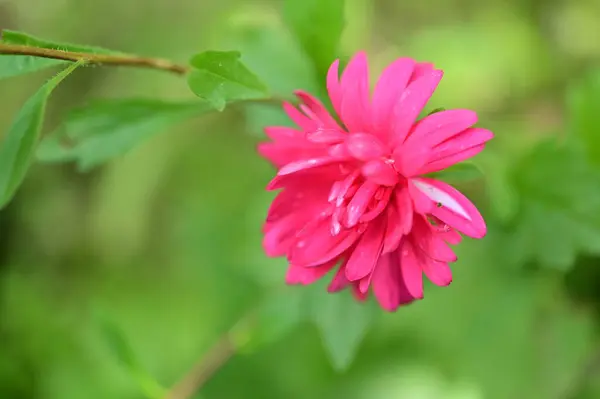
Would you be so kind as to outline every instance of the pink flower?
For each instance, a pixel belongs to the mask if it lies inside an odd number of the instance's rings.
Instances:
[[[458,259],[448,244],[458,244],[462,238],[459,232],[474,238],[482,238],[486,233],[485,222],[475,206],[463,195],[448,184],[424,176],[470,158],[479,153],[494,135],[488,130],[472,127],[478,120],[475,112],[463,109],[441,111],[416,120],[441,80],[443,73],[428,63],[418,63],[408,58],[397,59],[384,70],[371,96],[366,55],[361,51],[350,61],[339,80],[338,74],[339,60],[332,63],[327,78],[327,90],[333,106],[343,125],[338,122],[316,98],[305,92],[296,93],[301,102],[298,109],[286,102],[283,108],[299,128],[269,127],[265,131],[273,141],[259,145],[259,152],[279,168],[277,175],[268,185],[267,190],[281,189],[270,207],[264,228],[264,247],[269,256],[287,256],[289,267],[286,278],[287,284],[310,284],[337,268],[328,290],[333,293],[351,285],[357,299],[365,299],[370,289],[384,310],[394,311],[401,305],[423,298],[423,273],[436,285],[445,286],[451,284],[452,276],[448,263]]]

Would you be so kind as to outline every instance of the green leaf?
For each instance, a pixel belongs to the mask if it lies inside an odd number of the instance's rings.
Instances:
[[[334,368],[338,371],[344,371],[349,368],[357,353],[361,343],[373,322],[374,311],[370,303],[357,302],[351,295],[349,290],[334,294],[329,294],[323,289],[313,295],[309,312],[320,333],[324,345]]]
[[[122,54],[117,52],[98,47],[90,46],[78,45],[67,43],[49,41],[42,39],[20,32],[8,30],[3,30],[0,43],[25,46],[74,52],[78,52],[102,54]],[[18,55],[0,55],[0,79],[12,77],[27,74],[59,65],[70,63],[67,61],[30,56]]]
[[[320,76],[324,76],[329,66],[338,56],[338,48],[345,23],[344,16],[345,0],[284,0],[284,19],[304,51],[310,56],[316,69]]]
[[[538,261],[541,265],[563,271],[569,270],[573,265],[578,253],[600,254],[600,180],[597,173],[577,149],[565,146],[558,146],[554,139],[541,143],[516,166],[515,181],[520,200],[520,209],[514,224],[506,233],[507,237],[502,244],[503,251],[522,251],[521,261]]]
[[[205,113],[213,109],[208,103],[201,101],[178,103],[171,103],[158,100],[134,99],[98,101],[74,110],[69,113],[64,122],[54,133],[43,140],[37,154],[38,160],[44,162],[76,162],[80,171],[87,171],[109,160],[122,155],[155,134],[187,118]]]
[[[600,68],[585,76],[583,80],[571,88],[567,98],[568,114],[570,125],[570,129],[577,139],[581,141],[591,162],[600,165],[600,136],[598,132],[600,125],[598,121],[598,113],[600,110]]]
[[[485,182],[489,200],[490,207],[494,217],[501,223],[508,223],[514,218],[518,211],[519,203],[519,198],[516,189],[512,180],[513,166],[506,155],[503,156],[490,150],[489,150],[477,156],[477,162],[485,178]]]
[[[451,184],[456,183],[473,180],[477,179],[482,177],[482,170],[473,162],[467,161],[462,163],[456,164],[444,170],[438,172],[432,173],[429,176],[433,178],[441,180]]]
[[[192,57],[191,64],[195,69],[189,74],[188,81],[190,88],[196,95],[212,104],[217,110],[222,111],[228,102],[239,100],[259,99],[267,97],[268,92],[266,87],[255,74],[250,71],[240,60],[240,53],[235,51],[220,52],[216,51],[207,51]]]
[[[303,303],[302,290],[295,289],[300,287],[287,287],[283,291],[274,293],[274,295],[267,297],[258,309],[255,321],[255,325],[250,334],[249,347],[255,348],[272,343],[283,337],[296,327],[299,323],[303,321]]]
[[[131,375],[136,381],[148,398],[154,398],[158,399],[163,398],[167,390],[163,387],[146,372],[138,360],[133,349],[118,325],[104,317],[100,321],[100,331],[108,347],[112,353]]]
[[[36,47],[49,49],[53,49],[71,52],[89,53],[100,54],[122,54],[122,53],[100,47],[74,44],[70,43],[49,41],[21,32],[4,29],[2,32],[2,36],[1,40],[3,43]]]
[[[0,208],[6,205],[14,195],[24,178],[32,160],[39,138],[43,123],[47,101],[50,95],[60,82],[70,74],[84,62],[78,62],[72,64],[47,82],[31,97],[27,101],[17,114],[0,147]]]

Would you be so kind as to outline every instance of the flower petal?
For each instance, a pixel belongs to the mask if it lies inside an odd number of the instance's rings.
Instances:
[[[400,264],[397,254],[391,253],[381,257],[378,262],[373,273],[372,282],[373,291],[374,295],[383,309],[391,312],[396,311],[399,306],[403,304],[407,304],[417,299],[410,294],[407,289],[400,273]]]
[[[417,254],[410,241],[404,240],[400,248],[395,252],[399,258],[402,279],[409,294],[413,297],[419,299],[423,298],[423,275],[421,262]]]
[[[293,264],[304,267],[313,267],[327,262],[337,257],[354,244],[359,237],[358,232],[354,229],[346,229],[335,235],[331,235],[330,218],[324,218],[324,220],[313,221],[315,227],[309,228],[297,234],[297,239],[291,247],[288,256],[288,260]]]
[[[473,157],[483,149],[485,143],[493,138],[493,133],[487,129],[475,128],[471,128],[465,130],[461,133],[441,143],[434,147],[427,163],[419,172],[421,174],[431,173],[437,171],[442,170],[454,164]]]
[[[412,183],[432,201],[439,205],[432,208],[431,214],[451,227],[473,238],[481,238],[486,235],[487,229],[485,222],[483,218],[475,206],[461,193],[451,186],[443,182],[432,179],[421,178],[419,179],[412,179]]]
[[[406,88],[413,73],[416,63],[415,61],[409,58],[401,58],[396,60],[384,69],[375,87],[372,102],[372,122],[373,126],[380,137],[387,136],[391,122],[391,118],[396,99],[400,97]]]
[[[342,290],[352,283],[347,279],[345,271],[346,267],[347,257],[342,263],[340,267],[337,271],[328,287],[328,292],[332,293],[337,292]]]
[[[442,70],[435,70],[428,73],[409,84],[395,105],[393,113],[393,133],[391,138],[391,142],[397,145],[403,143],[410,130],[414,124],[419,114],[431,97],[442,78],[443,74]]]
[[[370,126],[369,78],[367,58],[365,52],[360,51],[349,62],[342,74],[341,81],[342,96],[341,103],[341,118],[348,131],[368,131]]]
[[[306,92],[301,90],[298,90],[293,93],[310,109],[310,110],[318,119],[318,120],[322,125],[324,127],[330,129],[340,130],[340,127],[334,118],[330,114],[323,104],[317,98]]]
[[[417,146],[434,147],[460,133],[474,125],[477,121],[477,115],[474,111],[463,109],[456,109],[437,112],[427,116],[418,122],[411,131],[404,144],[413,148]]]
[[[339,81],[339,58],[333,62],[328,71],[326,81],[327,90],[332,104],[334,109],[339,116],[341,116],[341,112],[342,90],[341,85]]]
[[[385,219],[380,218],[369,224],[368,228],[363,234],[356,246],[352,251],[346,265],[346,277],[351,281],[360,280],[372,272],[382,251],[385,228]]]
[[[289,266],[286,275],[285,280],[287,284],[299,284],[306,285],[311,284],[318,280],[327,274],[339,261],[334,260],[315,267],[301,267],[291,264]]]
[[[446,262],[440,262],[429,259],[423,263],[423,271],[427,278],[434,284],[440,286],[445,286],[449,285],[452,281],[452,274],[451,270],[449,266]]]

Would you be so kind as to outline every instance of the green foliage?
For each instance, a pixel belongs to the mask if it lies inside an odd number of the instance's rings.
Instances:
[[[52,92],[63,79],[84,63],[80,62],[72,64],[47,82],[31,97],[26,102],[15,117],[0,147],[0,207],[4,207],[12,198],[25,177],[34,155],[38,142],[43,124],[47,101]]]
[[[189,117],[202,114],[214,109],[207,103],[202,101],[182,102],[177,103],[145,99],[124,99],[122,100],[112,100],[96,101],[83,107],[72,110],[55,132],[43,140],[37,153],[38,160],[44,162],[76,162],[80,171],[87,171],[125,153],[157,133]]]
[[[429,175],[430,177],[444,181],[451,184],[456,183],[473,180],[477,179],[482,177],[483,175],[481,170],[476,163],[470,161],[466,161],[452,166],[442,171],[436,172]]]
[[[81,45],[62,42],[56,42],[43,39],[27,34],[27,33],[4,29],[2,32],[2,41],[3,43],[50,49],[54,49],[63,51],[83,53],[102,54],[123,54],[118,52],[99,47],[93,46]]]
[[[167,391],[148,375],[138,360],[132,348],[126,338],[123,332],[115,323],[106,318],[102,318],[100,322],[100,330],[104,338],[109,349],[131,376],[135,380],[136,380],[142,391],[148,398],[157,399],[163,398]]]
[[[334,294],[327,293],[322,284],[316,284],[313,290],[308,290],[306,302],[308,302],[307,310],[308,316],[314,323],[319,331],[324,345],[332,365],[338,371],[345,371],[350,367],[357,354],[361,344],[374,320],[374,316],[379,310],[372,302],[358,302],[353,298],[349,290]]]
[[[341,36],[345,25],[344,10],[345,0],[284,0],[283,13],[286,24],[291,30],[299,43],[306,53],[312,60],[318,74],[323,78],[329,66],[338,56],[338,49]]]
[[[544,266],[564,271],[569,270],[574,264],[576,256],[580,253],[600,254],[600,215],[597,211],[600,207],[600,180],[597,173],[577,149],[559,143],[555,140],[545,140],[536,146],[519,162],[512,169],[512,177],[519,200],[519,210],[509,228],[504,231],[505,237],[495,243],[501,251],[508,252],[513,261],[522,264],[531,261],[535,261]]]
[[[21,32],[3,29],[0,43],[25,46],[74,52],[79,52],[103,54],[120,54],[113,51],[97,47],[55,42],[49,41]],[[69,61],[21,55],[0,55],[0,79],[7,78],[34,72],[51,67],[68,63]]]
[[[191,89],[196,95],[212,104],[217,110],[222,111],[228,102],[239,100],[262,99],[267,98],[268,92],[266,87],[255,74],[250,71],[240,60],[241,53],[234,51],[223,52],[213,51],[207,51],[192,57],[191,64],[195,69],[189,74],[188,82]]]
[[[573,86],[572,86],[567,99],[567,107],[569,122],[569,132],[582,143],[590,161],[596,165],[600,165],[600,134],[598,131],[598,120],[600,109],[600,70],[595,70],[586,75]]]

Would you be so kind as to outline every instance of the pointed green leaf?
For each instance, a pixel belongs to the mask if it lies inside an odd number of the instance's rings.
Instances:
[[[344,12],[345,0],[284,0],[284,19],[306,54],[310,56],[316,69],[320,76],[325,76],[329,66],[338,56],[338,48],[345,23]]]
[[[320,333],[324,345],[334,368],[339,371],[344,371],[350,366],[356,355],[361,344],[373,321],[374,311],[369,303],[361,303],[351,297],[350,290],[330,295],[323,290],[313,297],[310,311],[312,318]]]
[[[197,96],[208,101],[219,111],[223,110],[228,102],[239,100],[257,99],[266,98],[268,94],[267,88],[254,73],[249,70],[240,60],[240,53],[235,51],[220,52],[216,51],[207,51],[192,57],[191,64],[194,68],[188,78],[189,87]]]
[[[43,140],[37,153],[37,160],[44,162],[76,162],[80,171],[87,171],[114,158],[122,155],[155,134],[187,118],[205,113],[213,109],[208,103],[201,101],[178,103],[171,103],[158,100],[136,99],[126,99],[124,100],[98,101],[74,110],[69,113],[64,122],[54,133]]]
[[[31,97],[27,101],[19,111],[0,146],[0,208],[6,205],[11,199],[22,182],[31,163],[38,141],[43,123],[47,100],[58,84],[79,66],[83,64],[82,62],[72,64],[47,82]]]
[[[104,54],[121,54],[117,52],[97,47],[49,41],[42,39],[20,32],[8,30],[3,30],[0,43],[27,46],[50,49],[74,52],[78,52]],[[69,63],[69,61],[59,60],[39,57],[18,55],[0,55],[0,79],[23,75],[52,67]]]

